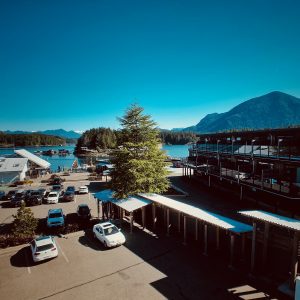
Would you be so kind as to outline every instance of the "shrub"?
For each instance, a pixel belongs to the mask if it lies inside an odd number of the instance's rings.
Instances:
[[[16,215],[13,215],[13,219],[14,217],[12,232],[14,236],[20,238],[29,237],[33,237],[38,224],[38,220],[35,218],[33,213],[30,208],[26,208],[24,204],[22,204],[20,208],[18,210]]]

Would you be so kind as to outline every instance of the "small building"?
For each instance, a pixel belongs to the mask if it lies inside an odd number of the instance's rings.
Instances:
[[[0,183],[2,184],[6,184],[11,183],[16,181],[20,181],[24,180],[26,176],[26,172],[28,171],[28,158],[6,157],[1,157],[0,160]]]
[[[47,161],[28,151],[24,149],[19,149],[14,151],[17,157],[20,157],[28,159],[28,171],[26,175],[27,175],[32,178],[37,177],[45,173],[50,170],[50,168],[51,164]]]

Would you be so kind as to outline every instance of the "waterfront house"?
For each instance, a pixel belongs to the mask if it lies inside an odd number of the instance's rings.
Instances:
[[[17,181],[21,181],[25,179],[26,175],[26,173],[28,170],[28,159],[26,158],[10,157],[0,157],[0,183],[2,184],[6,184]]]

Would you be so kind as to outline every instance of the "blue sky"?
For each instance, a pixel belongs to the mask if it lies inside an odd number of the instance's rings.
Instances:
[[[151,115],[161,128],[183,127],[195,124],[208,113],[226,111],[243,101],[275,90],[284,91],[300,98],[300,0],[236,0],[212,1],[168,0],[131,1],[97,0],[93,1],[65,0],[21,1],[1,0],[0,5],[0,101],[1,107],[0,130],[39,130],[60,128],[82,130],[100,126],[118,128],[117,116],[122,116],[126,108],[132,103],[137,103],[145,108],[145,112]]]

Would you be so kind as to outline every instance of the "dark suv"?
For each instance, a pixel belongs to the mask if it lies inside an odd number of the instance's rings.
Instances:
[[[40,205],[42,204],[42,200],[43,198],[41,192],[37,190],[38,191],[33,191],[29,194],[25,200],[26,204],[26,205],[30,206],[35,205]]]
[[[12,200],[12,197],[13,199],[16,193],[16,191],[14,190],[12,190],[8,192],[5,197],[5,200]]]
[[[12,207],[15,207],[20,206],[25,203],[26,194],[24,190],[21,190],[17,191],[15,195],[11,200],[11,202],[10,202]]]

